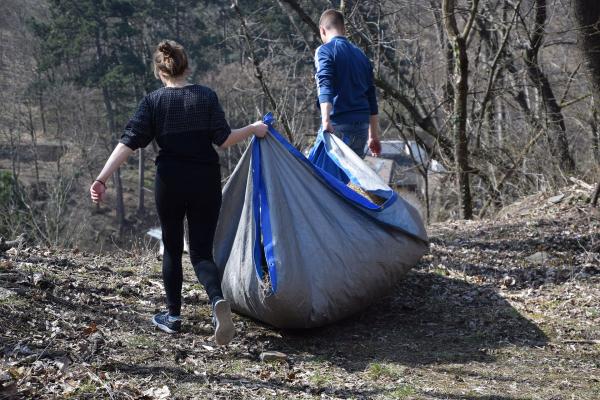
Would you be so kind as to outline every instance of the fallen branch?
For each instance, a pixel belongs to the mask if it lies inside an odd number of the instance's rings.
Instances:
[[[562,343],[567,344],[600,344],[600,340],[597,340],[591,339],[589,340],[563,340]]]
[[[25,234],[20,234],[17,238],[11,241],[7,241],[2,237],[0,237],[0,253],[14,247],[20,248],[25,242]]]
[[[65,351],[49,351],[45,348],[42,352],[38,353],[34,353],[26,356],[18,360],[14,364],[15,366],[19,366],[23,365],[30,364],[41,359],[53,359],[65,356],[69,356],[69,353]]]
[[[581,180],[574,177],[569,177],[569,180],[574,183],[584,188],[585,189],[590,191],[594,189],[593,185],[591,185]]]

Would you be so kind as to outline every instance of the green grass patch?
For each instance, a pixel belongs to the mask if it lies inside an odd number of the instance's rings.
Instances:
[[[595,318],[599,316],[600,314],[600,310],[594,307],[590,307],[592,308],[589,308],[585,311],[586,317],[591,318]]]
[[[242,374],[245,370],[243,361],[242,360],[234,359],[227,363],[225,368],[224,371],[233,374]]]
[[[310,378],[310,383],[315,386],[320,387],[326,386],[330,386],[332,382],[332,377],[325,373],[319,372],[315,372]]]
[[[137,348],[145,348],[154,349],[159,348],[160,344],[155,338],[143,335],[135,335],[126,339],[126,343],[128,347]]]
[[[0,300],[0,307],[15,308],[21,308],[25,307],[29,304],[28,303],[27,299],[26,299],[21,296],[15,294]]]
[[[432,269],[431,272],[437,275],[444,276],[449,276],[449,272],[446,268],[436,267]]]
[[[401,377],[402,370],[394,364],[380,363],[371,363],[367,368],[366,373],[369,378],[373,380],[377,380],[386,379],[395,380]]]
[[[416,394],[416,389],[410,385],[404,384],[398,387],[389,393],[390,398],[395,399],[407,399]]]
[[[329,359],[327,355],[319,354],[315,355],[312,355],[311,363],[314,363],[316,367],[321,368],[325,367],[321,364],[327,364],[327,363]]]
[[[114,270],[117,273],[126,277],[134,275],[138,273],[138,268],[131,263],[126,263],[126,264],[115,267]]]
[[[553,310],[559,307],[562,303],[561,301],[552,299],[554,300],[549,300],[542,303],[540,305],[541,308],[547,310]]]
[[[96,392],[98,388],[97,383],[89,379],[82,382],[81,383],[77,388],[74,394],[77,395],[85,395],[92,394],[96,393]]]
[[[498,311],[498,316],[513,319],[519,319],[523,317],[519,311],[512,307],[506,307]]]

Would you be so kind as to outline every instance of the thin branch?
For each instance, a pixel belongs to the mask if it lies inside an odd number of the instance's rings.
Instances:
[[[470,33],[471,33],[474,22],[475,21],[479,3],[479,0],[473,0],[472,3],[469,18],[467,22],[461,35],[465,40],[468,40]]]
[[[516,170],[519,164],[521,164],[532,147],[545,132],[545,129],[539,129],[535,136],[532,138],[530,140],[516,159],[514,167],[508,170],[501,179],[496,186],[495,191],[496,193],[500,193],[500,191],[509,178],[511,177]],[[482,208],[479,214],[479,218],[483,217],[487,211],[493,200],[491,196],[486,202]]]
[[[279,5],[282,10],[286,15],[294,28],[298,33],[302,39],[302,40],[305,44],[307,49],[309,50],[313,48],[314,47],[310,42],[310,41],[305,35],[303,31],[301,30],[289,11],[283,3],[282,0],[277,0],[278,5]]]
[[[515,23],[518,14],[518,10],[521,4],[522,0],[519,0],[514,12],[512,20],[506,31],[501,44],[494,58],[491,69],[487,87],[484,98],[481,104],[481,110],[479,122],[477,132],[481,130],[482,125],[489,101],[491,99],[492,89],[496,81],[498,75],[496,73],[498,67],[499,61],[503,53],[509,38],[511,30]]]
[[[255,75],[260,83],[264,93],[269,101],[273,110],[276,114],[277,118],[282,124],[284,128],[286,136],[289,142],[293,144],[293,137],[286,117],[285,117],[284,113],[278,110],[277,104],[272,95],[265,81],[263,73],[257,56],[255,52],[251,37],[241,10],[237,4],[237,1],[233,1],[232,7],[236,12],[239,18],[246,42],[248,46],[255,69]]]
[[[318,38],[320,35],[319,29],[317,25],[298,3],[296,0],[281,0],[290,6],[300,17],[303,21],[312,31]]]
[[[564,103],[562,103],[559,105],[561,109],[563,109],[572,105],[588,98],[592,96],[592,94],[590,93],[584,95],[569,101]]]
[[[575,76],[584,62],[580,62],[575,69],[569,76],[568,81],[567,79],[567,84],[560,101],[561,107],[562,109],[562,104],[564,104],[567,96],[570,89]]]

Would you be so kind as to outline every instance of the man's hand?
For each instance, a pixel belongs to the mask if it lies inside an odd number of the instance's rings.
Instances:
[[[370,116],[369,121],[369,133],[368,146],[373,156],[378,157],[381,152],[381,144],[379,138],[379,118],[377,114],[375,114]]]
[[[104,200],[106,193],[106,189],[105,185],[101,182],[97,180],[95,181],[94,181],[90,188],[90,192],[91,198],[94,203],[98,203]]]
[[[369,137],[368,144],[368,146],[371,152],[374,157],[378,157],[381,153],[381,143],[378,137]]]
[[[321,103],[320,106],[322,123],[322,127],[323,131],[326,131],[332,133],[334,132],[333,123],[332,125],[330,117],[333,105],[334,104],[326,102],[328,103]]]
[[[324,120],[323,119],[322,124],[323,131],[331,133],[334,133],[334,130],[333,125],[330,120]]]

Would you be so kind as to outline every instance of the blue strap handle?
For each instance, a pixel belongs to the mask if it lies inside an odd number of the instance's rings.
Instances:
[[[260,148],[261,144],[261,140],[255,137],[252,144],[252,168],[253,190],[253,213],[255,229],[255,236],[253,254],[254,262],[257,275],[262,279],[264,278],[262,262],[262,255],[264,250],[271,285],[271,295],[277,292],[277,271],[276,267],[270,213],[266,187],[263,181],[262,172],[261,153]]]

